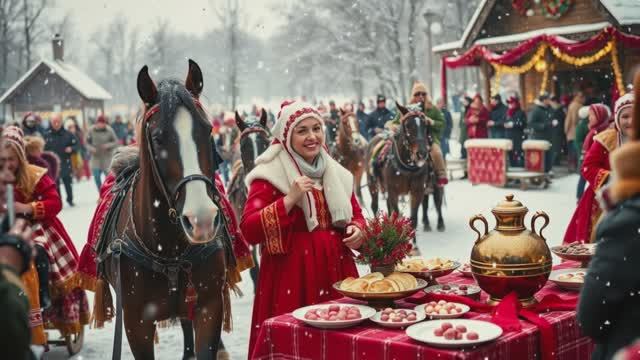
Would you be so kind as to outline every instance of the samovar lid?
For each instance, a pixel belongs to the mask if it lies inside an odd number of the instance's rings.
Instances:
[[[508,194],[503,201],[499,202],[491,211],[495,213],[506,214],[526,214],[529,210],[519,201],[514,199],[514,194]]]

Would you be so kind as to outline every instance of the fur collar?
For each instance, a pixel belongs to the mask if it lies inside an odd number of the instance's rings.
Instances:
[[[123,147],[119,147],[115,152],[111,162],[110,171],[113,172],[116,177],[124,170],[129,167],[133,166],[137,166],[139,163],[139,157],[140,155],[138,146],[133,145]]]

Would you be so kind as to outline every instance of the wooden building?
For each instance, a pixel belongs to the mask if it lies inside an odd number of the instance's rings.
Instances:
[[[0,118],[10,117],[15,121],[21,120],[23,115],[28,112],[38,113],[43,119],[47,119],[54,113],[60,113],[64,118],[75,117],[79,124],[88,125],[85,120],[96,117],[99,113],[104,113],[104,102],[113,98],[107,91],[75,66],[64,61],[64,43],[62,38],[56,35],[52,40],[53,56],[52,60],[43,59],[38,62],[9,88],[5,93],[0,96],[0,109],[4,108],[4,112]]]
[[[466,28],[460,40],[434,47],[433,52],[441,56],[442,94],[446,96],[446,71],[464,66],[479,66],[483,76],[482,93],[486,100],[490,94],[499,93],[510,96],[500,84],[505,73],[514,75],[518,78],[516,91],[524,98],[524,106],[528,105],[542,92],[564,95],[582,90],[608,104],[627,90],[640,61],[640,21],[640,0],[544,0],[536,1],[482,0]]]

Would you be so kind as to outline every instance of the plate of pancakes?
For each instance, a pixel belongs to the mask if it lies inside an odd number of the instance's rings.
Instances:
[[[431,259],[415,258],[411,258],[407,259],[404,259],[401,263],[396,266],[396,271],[413,275],[414,277],[427,280],[428,281],[433,282],[436,278],[450,274],[461,265],[459,262],[447,259],[435,258]]]
[[[385,277],[381,272],[375,272],[358,278],[349,277],[333,285],[334,289],[343,295],[354,299],[363,300],[388,299],[398,299],[410,296],[423,289],[427,286],[427,282],[421,279],[417,279],[410,274],[405,273],[395,272]]]

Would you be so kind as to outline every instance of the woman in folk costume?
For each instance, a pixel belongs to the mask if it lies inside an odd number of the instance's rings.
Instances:
[[[35,225],[34,240],[37,255],[35,259],[37,275],[39,281],[39,296],[40,306],[45,309],[44,316],[39,314],[39,309],[32,309],[32,315],[50,323],[64,335],[77,334],[90,318],[85,294],[78,286],[76,270],[78,254],[62,223],[58,220],[57,215],[62,208],[62,203],[54,182],[47,174],[47,169],[29,164],[26,157],[22,130],[16,127],[8,127],[2,134],[7,155],[7,167],[14,174],[16,181],[14,192],[16,215],[29,219]]]
[[[609,116],[608,107],[601,104],[591,105],[589,111],[589,125],[591,129],[585,141],[585,147],[590,146],[585,154],[581,169],[582,175],[589,185],[579,202],[565,234],[564,243],[581,242],[593,242],[595,234],[594,230],[601,215],[602,211],[596,198],[596,194],[609,180],[610,167],[609,154],[623,143],[629,135],[631,126],[633,98],[633,94],[627,94],[617,100],[615,106],[614,120],[615,128],[604,127],[604,124],[608,124]]]
[[[474,98],[465,115],[465,123],[467,127],[467,139],[488,138],[488,130],[489,112],[483,104],[482,98],[478,93]]]
[[[249,355],[254,348],[262,322],[268,318],[292,311],[299,307],[326,301],[341,297],[332,288],[333,283],[350,276],[358,277],[351,249],[358,249],[362,242],[362,233],[365,223],[360,207],[353,193],[353,176],[329,155],[324,144],[325,138],[322,115],[311,105],[303,102],[284,102],[272,131],[274,138],[272,145],[256,160],[257,166],[247,175],[246,183],[249,188],[248,197],[241,222],[241,228],[245,237],[254,245],[261,244],[262,253],[260,278],[254,303]]]

